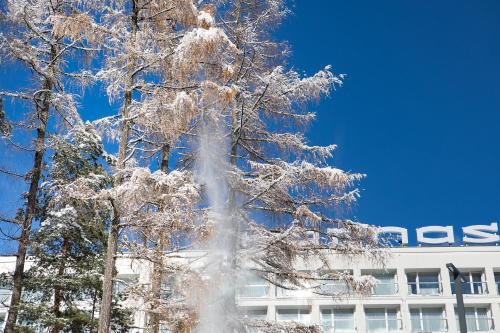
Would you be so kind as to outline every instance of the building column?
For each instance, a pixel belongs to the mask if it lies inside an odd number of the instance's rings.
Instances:
[[[321,325],[321,321],[320,308],[318,304],[314,302],[311,305],[311,324],[314,324]]]
[[[485,279],[487,286],[488,293],[491,295],[498,295],[498,290],[495,279],[494,271],[492,267],[485,267]]]
[[[276,308],[274,304],[269,304],[267,308],[267,320],[272,321],[276,321]]]
[[[446,316],[447,320],[448,328],[448,332],[457,332],[459,331],[457,326],[455,312],[454,303],[448,301],[445,305]]]
[[[411,330],[411,324],[409,308],[405,298],[401,301],[400,310],[401,323],[402,327],[401,328],[403,332],[410,332]]]
[[[362,303],[361,301],[356,304],[355,309],[354,317],[355,321],[355,326],[357,330],[357,332],[366,332],[366,321],[365,317],[364,308]]]
[[[408,291],[407,282],[405,269],[403,267],[399,267],[398,266],[397,271],[396,281],[398,285],[398,291],[400,295],[400,296],[405,298],[408,294]]]
[[[450,274],[447,268],[445,267],[441,267],[440,272],[442,288],[442,295],[445,296],[450,297],[455,296],[452,294],[451,287]]]

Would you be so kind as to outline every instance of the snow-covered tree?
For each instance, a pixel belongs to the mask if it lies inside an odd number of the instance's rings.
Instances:
[[[1,112],[1,124],[4,147],[23,153],[33,154],[31,168],[24,173],[4,170],[6,174],[28,181],[27,190],[23,197],[25,204],[14,218],[2,217],[3,222],[8,222],[18,229],[13,238],[18,241],[18,247],[15,271],[13,277],[13,290],[5,332],[12,333],[17,318],[18,306],[21,295],[23,273],[33,219],[37,212],[37,195],[47,148],[47,136],[52,131],[56,131],[81,123],[75,105],[74,96],[65,89],[68,81],[86,79],[85,72],[75,72],[68,70],[68,62],[71,55],[80,55],[89,51],[86,43],[79,37],[69,42],[61,32],[68,16],[75,15],[81,3],[77,1],[57,0],[52,1],[38,0],[8,0],[2,8],[1,18],[2,30],[0,38],[2,65],[22,66],[31,76],[27,82],[21,89],[14,91],[1,91],[0,96],[13,101],[13,107]],[[26,134],[34,136],[32,140],[26,140]],[[10,119],[4,115],[14,115]],[[20,72],[12,72],[14,76]],[[16,139],[23,139],[20,143]]]
[[[307,143],[306,130],[316,117],[310,106],[342,84],[343,77],[332,72],[329,65],[312,76],[303,76],[287,65],[288,46],[272,39],[273,30],[289,13],[284,0],[151,0],[59,1],[10,0],[11,21],[24,28],[10,31],[18,39],[1,38],[0,43],[8,45],[9,54],[30,65],[42,84],[42,90],[30,95],[18,93],[1,93],[8,97],[34,100],[39,121],[38,142],[31,182],[35,188],[23,218],[27,232],[20,244],[26,247],[32,219],[35,213],[48,119],[51,109],[64,115],[63,120],[72,125],[79,120],[70,95],[64,93],[63,67],[66,51],[95,51],[92,72],[64,75],[102,83],[117,114],[94,121],[100,133],[116,143],[117,154],[109,159],[113,185],[97,189],[85,183],[89,175],[70,182],[79,185],[58,205],[51,195],[46,200],[42,229],[63,222],[68,226],[58,231],[57,254],[64,253],[64,232],[74,230],[72,221],[80,219],[76,208],[92,203],[96,211],[88,225],[109,218],[101,302],[99,310],[99,333],[110,333],[112,323],[115,262],[118,251],[126,251],[129,256],[150,264],[151,286],[131,286],[130,292],[143,299],[143,310],[149,317],[147,331],[158,333],[162,321],[174,332],[182,332],[197,327],[203,331],[223,314],[218,330],[222,332],[245,332],[249,326],[263,332],[316,332],[318,327],[243,320],[238,314],[234,293],[247,275],[256,275],[281,288],[293,289],[307,287],[316,292],[339,296],[320,287],[327,280],[343,281],[352,292],[364,293],[375,283],[371,278],[357,279],[345,272],[332,272],[325,253],[330,252],[353,257],[365,256],[375,260],[383,260],[375,228],[342,218],[337,209],[354,205],[359,194],[355,184],[365,176],[340,170],[330,165],[335,146],[312,146]],[[202,249],[201,265],[193,267],[180,260],[172,260],[172,254],[190,247]],[[5,120],[0,107],[0,128],[4,136],[11,134],[11,122]],[[40,240],[40,257],[52,240],[48,231]],[[315,269],[305,271],[297,269],[297,262],[315,262]],[[13,327],[18,306],[11,309],[7,327]],[[50,326],[63,331],[66,321],[53,320]],[[164,282],[169,282],[169,297],[161,297]],[[221,301],[222,308],[209,307],[209,301]],[[21,280],[14,284],[19,302]],[[224,281],[234,281],[230,288],[223,288]],[[17,51],[16,46],[28,48],[28,52]],[[65,308],[55,306],[53,314]],[[56,287],[55,295],[64,293]],[[34,269],[31,274],[44,274]]]
[[[207,184],[207,193],[211,186],[219,204],[224,206],[212,216],[207,215],[215,247],[227,247],[222,256],[225,263],[216,263],[208,259],[208,266],[219,265],[215,274],[212,267],[196,272],[202,276],[207,274],[213,283],[206,284],[207,290],[225,287],[213,281],[237,281],[236,271],[250,271],[279,287],[290,289],[305,287],[335,296],[321,288],[325,281],[340,280],[354,292],[368,292],[375,281],[369,278],[356,279],[351,274],[331,271],[325,253],[329,251],[348,256],[366,256],[374,260],[383,260],[376,228],[345,219],[336,213],[337,208],[353,205],[360,194],[354,185],[365,175],[342,171],[329,165],[335,146],[313,146],[306,144],[305,131],[316,115],[307,109],[310,103],[330,94],[334,88],[342,83],[342,77],[331,72],[330,65],[309,78],[285,66],[287,51],[286,44],[272,40],[270,27],[276,27],[288,13],[284,0],[237,0],[233,1],[215,1],[198,11],[198,24],[184,34],[175,52],[170,76],[178,85],[196,87],[185,97],[198,113],[198,119],[187,134],[188,141],[200,143],[201,155],[196,149],[183,155],[186,165],[201,158],[210,170],[201,172],[202,186],[209,176],[216,179],[216,184]],[[223,310],[227,323],[214,322],[222,332],[232,332],[252,324],[238,319],[233,292],[221,291]],[[285,327],[276,323],[257,326],[264,332],[306,331],[315,328]],[[299,261],[318,260],[321,264],[312,271],[298,271],[295,264]],[[180,286],[179,293],[190,289]],[[198,312],[198,320],[202,321],[203,313]],[[218,251],[209,245],[207,251]],[[214,318],[214,311],[205,316]],[[233,268],[225,271],[227,264]]]
[[[29,256],[34,261],[31,267],[26,273],[20,310],[20,323],[15,330],[27,331],[47,329],[51,332],[88,332],[96,330],[102,286],[101,282],[104,270],[104,255],[106,240],[106,228],[111,216],[111,207],[98,198],[99,191],[110,187],[112,180],[102,165],[106,157],[99,137],[93,128],[88,124],[72,128],[65,137],[57,136],[51,139],[54,152],[50,162],[50,169],[41,187],[41,200],[39,218],[41,225],[33,234]],[[127,331],[126,313],[116,307],[113,332]]]
[[[170,59],[180,36],[180,26],[197,21],[192,12],[196,10],[191,1],[155,1],[132,0],[128,1],[109,1],[93,8],[101,18],[97,24],[95,19],[89,26],[80,26],[80,32],[77,24],[69,37],[87,35],[90,30],[99,36],[97,43],[104,51],[102,61],[94,77],[103,83],[110,101],[115,105],[119,105],[119,114],[96,121],[96,125],[109,138],[117,140],[118,153],[114,163],[115,186],[110,191],[103,191],[101,198],[109,201],[113,207],[113,217],[109,233],[99,331],[108,333],[110,320],[115,257],[119,244],[133,256],[154,262],[156,271],[161,270],[161,257],[173,235],[189,229],[193,198],[197,195],[190,172],[176,171],[167,174],[170,149],[184,126],[189,123],[190,115],[184,107],[183,91],[189,87],[171,86],[166,69],[172,64]],[[159,155],[162,163],[159,171],[150,170],[150,165]],[[148,292],[157,295],[161,280],[153,279],[153,285]],[[119,234],[121,230],[130,235],[131,241],[125,239],[119,242]],[[155,332],[159,329],[158,320],[152,320]],[[148,254],[151,249],[156,251],[157,256]]]

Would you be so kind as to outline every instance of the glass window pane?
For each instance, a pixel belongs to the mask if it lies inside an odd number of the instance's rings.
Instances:
[[[412,309],[410,310],[411,322],[411,326],[413,331],[417,331],[422,329],[422,327],[420,319],[420,313],[418,309]]]
[[[321,310],[321,314],[322,326],[324,331],[327,332],[329,328],[333,327],[333,321],[332,310],[330,309],[323,309]]]
[[[424,282],[425,283],[435,283],[439,282],[438,274],[436,273],[419,273],[419,279],[420,283]]]
[[[439,294],[440,291],[439,286],[439,275],[436,273],[419,273],[418,276],[419,280],[419,284],[420,294],[425,295],[434,295]]]
[[[422,316],[422,325],[424,330],[427,331],[442,331],[444,328],[444,321],[442,317],[442,309],[438,308],[423,308],[422,310],[421,308]]]
[[[277,312],[277,320],[280,321],[298,321],[299,318],[298,309],[278,309]]]
[[[299,321],[303,323],[308,323],[310,320],[310,312],[309,310],[301,309],[299,311]]]
[[[267,318],[267,309],[248,309],[243,311],[244,313],[244,317],[249,319],[260,320],[266,320]]]

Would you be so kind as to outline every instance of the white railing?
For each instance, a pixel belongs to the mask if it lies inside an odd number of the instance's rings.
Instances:
[[[268,297],[269,295],[269,286],[267,285],[248,285],[238,289],[237,295],[238,297],[247,298],[253,298]]]
[[[487,282],[483,281],[479,281],[481,282],[462,282],[462,293],[465,294],[487,294],[488,292]],[[455,294],[456,292],[455,282],[453,280],[451,283],[452,293]]]
[[[328,281],[321,285],[318,289],[320,293],[328,295],[335,295],[339,294],[340,295],[349,293],[349,288],[347,284],[345,282],[341,281],[338,282],[334,281]]]
[[[277,287],[275,288],[276,292],[275,293],[276,297],[280,298],[287,297],[309,297],[311,294],[311,290],[307,289],[288,289]]]
[[[3,307],[7,307],[10,305],[11,291],[9,290],[0,290],[0,308]]]
[[[398,318],[366,318],[367,333],[385,333],[402,332],[402,319]]]
[[[443,332],[447,332],[448,330],[448,324],[447,319],[443,318],[422,318],[424,319],[420,319],[418,327],[413,327],[412,325],[412,329],[411,332],[416,333],[426,333]]]
[[[373,296],[384,295],[393,295],[398,294],[399,290],[398,284],[394,282],[384,282],[382,283],[377,283],[372,289],[372,294]]]
[[[326,324],[322,325],[323,332],[326,333],[354,333],[358,331],[353,327],[355,327],[354,320],[352,319],[335,319],[335,320],[332,327],[332,324]]]
[[[425,295],[423,296],[441,295],[442,293],[442,286],[441,282],[408,282],[408,294],[413,295]]]
[[[486,318],[488,317],[482,318],[466,317],[467,327],[467,331],[470,332],[495,332],[495,327],[494,323],[493,318]],[[459,322],[457,317],[456,322],[457,327],[459,327]]]

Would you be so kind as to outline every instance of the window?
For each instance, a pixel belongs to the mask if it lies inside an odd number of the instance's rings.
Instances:
[[[242,308],[244,309],[240,309],[240,312],[243,317],[247,319],[256,320],[266,320],[267,318],[267,308]]]
[[[244,318],[248,320],[266,320],[267,318],[267,307],[263,307],[265,308],[241,308],[239,309],[240,315]],[[248,326],[246,326],[246,332],[249,333],[259,333],[261,332],[259,327],[252,327],[251,323],[248,323]]]
[[[162,323],[160,323],[160,328],[159,332],[162,333],[172,333],[172,332],[168,327],[166,324]]]
[[[269,287],[268,282],[261,278],[256,276],[251,276],[246,283],[245,286],[238,289],[238,297],[267,297],[269,293]]]
[[[348,284],[344,281],[337,278],[339,273],[340,274],[352,275],[352,271],[344,271],[340,272],[339,271],[335,272],[326,273],[321,277],[325,279],[321,281],[321,285],[319,287],[319,293],[329,295],[334,295],[349,294],[349,288]]]
[[[354,309],[321,309],[321,317],[323,332],[355,332],[354,313]]]
[[[463,272],[462,274],[466,282],[462,282],[462,294],[483,294],[487,293],[486,283],[483,279],[483,272]],[[455,284],[454,280],[452,276],[450,276],[451,285],[452,293],[455,294],[456,292]]]
[[[374,332],[396,332],[401,329],[401,325],[400,320],[398,317],[398,309],[394,308],[369,308],[365,310],[367,332],[371,333]]]
[[[485,307],[466,307],[465,312],[467,327],[468,332],[480,332],[489,331],[494,329],[493,322],[489,309]],[[459,327],[458,314],[455,308],[457,327]]]
[[[7,283],[0,283],[0,308],[3,307],[8,307],[10,304],[10,298],[12,290],[11,289],[11,285]],[[0,322],[1,325],[1,321]]]
[[[163,281],[160,286],[160,299],[164,301],[166,301],[172,296],[173,292],[172,287],[172,283],[168,281]]]
[[[443,332],[447,331],[447,323],[444,314],[443,308],[415,308],[410,310],[412,332]]]
[[[496,272],[494,273],[496,285],[497,287],[497,291],[500,296],[500,272]]]
[[[407,273],[408,286],[408,290],[409,294],[418,295],[437,295],[441,294],[441,286],[440,277],[438,272],[417,272],[415,273]]]
[[[398,293],[397,284],[395,278],[395,272],[375,272],[373,273],[367,273],[367,275],[371,275],[378,280],[377,284],[373,287],[373,295],[394,295]]]
[[[137,283],[138,277],[137,275],[120,275],[122,276],[117,276],[117,277],[114,282],[114,293],[119,294],[126,292],[126,289],[132,284]]]
[[[285,309],[277,309],[277,321],[284,322],[290,321],[294,321],[304,323],[309,323],[310,319],[310,311],[309,309],[297,308],[291,309],[293,308],[289,308]]]

